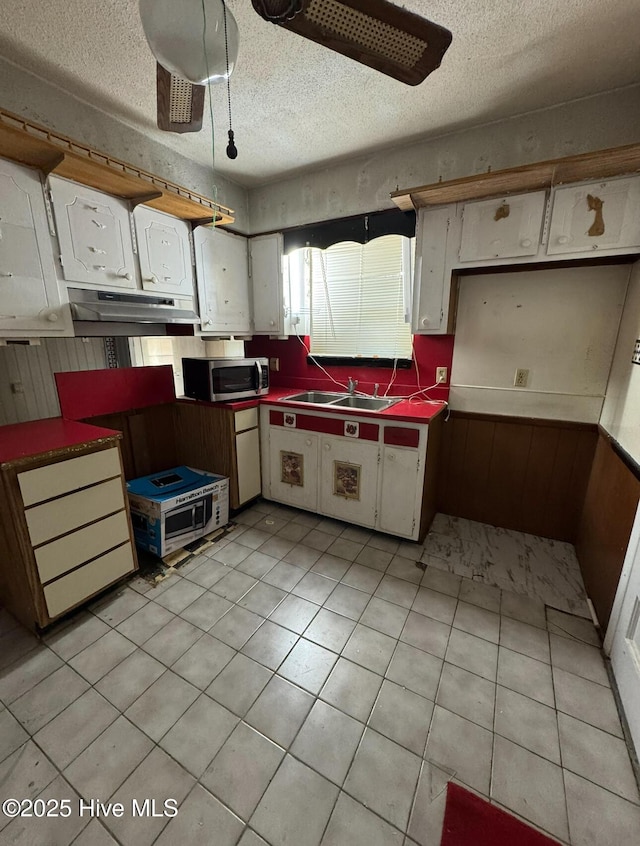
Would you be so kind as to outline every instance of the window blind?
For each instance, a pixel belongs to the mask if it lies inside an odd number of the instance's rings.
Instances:
[[[305,268],[311,291],[311,352],[316,355],[409,358],[411,354],[411,337],[410,326],[405,320],[405,282],[411,278],[412,239],[397,235],[387,235],[364,244],[345,242],[334,245],[325,250],[310,248],[305,249]]]

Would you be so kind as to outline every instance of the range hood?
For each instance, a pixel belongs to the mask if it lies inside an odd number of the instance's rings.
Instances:
[[[199,317],[193,309],[193,301],[189,299],[181,299],[171,296],[164,296],[68,288],[68,295],[76,335],[92,336],[115,335],[141,335],[164,334],[164,324],[194,324],[199,322]]]

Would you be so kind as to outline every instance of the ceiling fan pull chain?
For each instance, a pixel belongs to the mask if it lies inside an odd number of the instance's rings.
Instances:
[[[238,151],[234,141],[234,133],[232,129],[231,101],[230,88],[229,59],[227,24],[227,12],[225,0],[222,0],[223,10],[225,44],[226,62],[226,76],[228,103],[229,123],[228,140],[228,144],[226,149],[226,153],[229,159],[237,159]]]

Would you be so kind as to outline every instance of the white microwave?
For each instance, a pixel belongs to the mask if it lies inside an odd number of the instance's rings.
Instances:
[[[253,398],[269,393],[269,370],[267,358],[238,359],[182,358],[182,364],[185,396],[199,400],[215,402]]]

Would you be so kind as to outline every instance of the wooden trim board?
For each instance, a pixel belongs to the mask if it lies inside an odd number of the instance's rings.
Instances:
[[[607,178],[640,172],[640,143],[573,156],[544,161],[527,165],[469,176],[391,192],[391,198],[398,207],[404,211],[416,210],[423,207],[453,203],[501,195],[541,190],[562,184],[592,179]]]
[[[186,220],[211,221],[215,218],[216,224],[229,224],[234,222],[234,211],[206,197],[132,165],[105,154],[10,112],[0,109],[0,156],[85,185],[115,196],[139,202],[141,198],[144,204]]]

